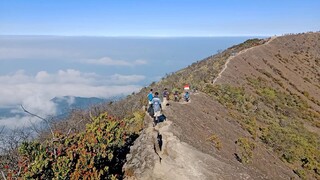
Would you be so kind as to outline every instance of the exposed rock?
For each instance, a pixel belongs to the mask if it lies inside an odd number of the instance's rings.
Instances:
[[[237,167],[228,164],[200,151],[186,143],[180,141],[172,132],[172,122],[168,120],[159,124],[155,127],[150,127],[146,128],[140,137],[136,140],[135,144],[131,149],[131,154],[126,157],[128,161],[124,167],[126,173],[127,179],[179,179],[183,180],[192,179],[253,179],[250,175],[243,170],[242,171]],[[145,120],[150,120],[148,116]],[[158,142],[162,142],[162,145]],[[161,139],[159,140],[159,135]]]

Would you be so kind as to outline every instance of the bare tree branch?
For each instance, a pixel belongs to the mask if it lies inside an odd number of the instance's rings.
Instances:
[[[31,119],[28,119],[28,120],[30,123],[33,131],[37,133],[39,136],[40,132],[40,131],[37,127],[34,122],[31,121]]]
[[[3,171],[1,171],[2,176],[4,180],[7,180]]]
[[[44,121],[48,126],[52,135],[52,138],[55,139],[54,133],[50,124],[48,120],[42,117],[40,117],[40,116],[30,112],[23,107],[23,105],[21,105],[21,107],[23,110],[25,112],[32,116],[36,117]]]

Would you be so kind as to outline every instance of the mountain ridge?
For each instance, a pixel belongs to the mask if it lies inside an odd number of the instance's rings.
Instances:
[[[316,85],[319,81],[317,52],[320,48],[319,45],[320,33],[305,33],[301,34],[270,38],[263,43],[238,52],[234,57],[231,56],[224,58],[224,63],[220,63],[220,72],[216,72],[213,81],[217,85],[213,85],[208,82],[195,84],[206,93],[199,102],[191,100],[190,104],[180,105],[175,103],[164,112],[172,123],[174,128],[171,132],[177,136],[181,141],[185,142],[199,150],[215,157],[219,156],[238,167],[254,168],[255,172],[248,170],[249,176],[242,179],[268,179],[309,178],[313,179],[319,177],[317,157],[309,153],[316,153],[317,141],[319,130],[318,124],[320,119],[317,95],[319,91]],[[308,89],[298,90],[300,84],[294,81],[299,73],[296,73],[293,79],[281,72],[290,68],[277,69],[272,64],[283,60],[288,53],[292,59],[291,64],[302,61],[308,61],[312,68],[300,68],[301,74],[309,74],[310,80],[304,80],[313,85]],[[143,158],[132,154],[124,170],[130,171],[128,178],[147,179],[143,172],[147,165],[140,167],[136,160]],[[303,140],[288,139],[286,144],[274,139],[274,133],[280,133],[279,139],[289,136],[298,136],[312,138],[316,143],[307,143]],[[181,76],[181,74],[187,75],[188,68],[178,71],[176,75],[184,79],[184,83],[190,83],[185,76]],[[228,125],[220,125],[225,121],[231,123],[240,134],[235,133]],[[223,176],[229,172],[220,172],[221,177],[216,179],[233,179]],[[200,103],[209,99],[207,103],[212,104],[209,108]],[[287,150],[295,147],[294,143],[299,144],[294,153]],[[294,41],[298,41],[294,47],[288,48]],[[214,146],[222,142],[221,150]],[[310,147],[314,150],[303,150],[304,146]],[[296,53],[298,57],[293,56],[298,48],[302,53]],[[182,110],[183,106],[190,106],[189,110]],[[158,167],[151,164],[147,168],[152,169]],[[198,131],[191,131],[200,124],[204,126],[196,128]],[[152,178],[170,179],[168,176]],[[164,79],[157,84],[165,83],[168,79]],[[133,152],[140,155],[144,152],[136,152],[133,147]],[[198,66],[199,69],[209,69],[202,66]],[[301,160],[299,158],[308,160],[307,164]],[[199,99],[195,94],[191,99]],[[162,174],[171,173],[168,169]],[[205,129],[205,133],[200,133],[201,129]],[[236,164],[236,158],[242,165]],[[295,117],[298,112],[303,114]],[[212,142],[206,141],[212,137]],[[185,168],[186,173],[191,169]],[[193,127],[187,125],[192,122]],[[162,153],[162,151],[158,149],[157,153]],[[312,161],[316,165],[308,164]],[[190,73],[189,78],[195,75]],[[222,67],[227,64],[227,69]],[[309,98],[304,96],[309,93]],[[207,64],[199,61],[196,66],[200,63]],[[201,72],[194,69],[193,72]],[[198,117],[204,117],[203,121]],[[168,131],[164,128],[163,133]],[[180,112],[179,116],[174,114]],[[202,179],[210,178],[204,176]],[[161,129],[161,122],[158,128]],[[252,146],[252,149],[245,149]],[[300,43],[305,45],[300,47]],[[192,105],[194,101],[197,105]],[[215,127],[220,126],[220,130]],[[301,129],[296,132],[296,128]],[[191,175],[188,179],[193,179]],[[157,145],[156,140],[153,144]],[[212,112],[213,108],[217,110]],[[197,123],[193,124],[195,119]],[[267,149],[271,147],[272,151]]]

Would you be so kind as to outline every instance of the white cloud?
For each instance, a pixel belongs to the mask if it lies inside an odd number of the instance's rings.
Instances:
[[[117,84],[125,84],[129,82],[133,83],[137,83],[145,79],[145,76],[141,75],[125,75],[115,74],[111,76],[111,79],[112,83]]]
[[[2,76],[0,76],[0,107],[15,106],[21,104],[28,110],[41,116],[54,115],[56,111],[56,108],[54,103],[49,100],[55,97],[69,96],[92,97],[97,97],[106,98],[123,94],[129,94],[140,89],[140,85],[135,85],[146,78],[141,75],[125,75],[115,74],[111,76],[101,76],[94,73],[83,73],[79,71],[71,69],[66,70],[60,70],[55,73],[49,73],[45,71],[41,71],[34,75],[28,75],[23,71],[17,71],[16,73]],[[12,119],[11,118],[5,122],[10,124]],[[74,102],[70,99],[70,105]],[[0,117],[1,126],[4,121],[3,122]]]
[[[103,58],[95,59],[90,59],[85,61],[85,63],[98,65],[113,66],[129,66],[142,65],[147,64],[147,61],[143,60],[137,60],[132,62],[121,60],[116,60],[112,59],[109,57],[101,57]]]
[[[65,101],[69,104],[67,105],[72,105],[75,101],[75,96],[62,96],[64,97],[60,97],[56,100],[59,102],[61,102]]]
[[[7,128],[13,129],[16,128],[28,127],[33,124],[36,124],[42,121],[39,118],[27,116],[20,116],[18,115],[14,117],[5,118],[7,117],[0,117],[0,128],[4,126]]]
[[[138,65],[142,65],[147,64],[147,61],[145,60],[138,60],[134,61],[134,64]]]
[[[28,96],[23,99],[21,104],[28,110],[31,112],[35,113],[38,115],[42,116],[55,115],[56,111],[56,106],[52,101],[48,100],[44,93],[40,93],[42,94],[35,94],[31,96]]]
[[[26,75],[22,70],[10,75],[0,76],[0,107],[10,105],[21,104],[26,101],[28,103],[41,101],[38,99],[45,100],[49,100],[54,97],[59,96],[72,96],[95,97],[103,97],[105,98],[121,94],[127,94],[139,89],[139,85],[134,85],[145,79],[145,76],[139,75],[125,75],[115,74],[111,76],[101,76],[94,73],[83,73],[79,71],[71,69],[66,70],[60,70],[56,73],[51,74],[45,71],[40,71],[34,76],[30,75]]]
[[[114,60],[108,57],[102,57],[104,58],[96,59],[90,59],[86,61],[86,63],[91,64],[99,65],[114,66],[130,66],[132,65],[128,62],[121,60]]]

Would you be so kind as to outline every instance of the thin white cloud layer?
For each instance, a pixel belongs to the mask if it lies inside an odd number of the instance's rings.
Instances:
[[[137,83],[145,79],[145,76],[141,75],[125,75],[115,74],[111,76],[110,81],[114,84],[126,84],[127,82],[136,83]]]
[[[43,48],[35,47],[0,47],[0,60],[7,59],[32,59],[37,58],[48,59],[46,58],[52,59],[71,58],[77,58],[81,57],[79,53],[65,51],[62,49],[57,48],[41,47]]]
[[[133,62],[135,63],[133,64],[138,65],[142,65],[147,64],[147,61],[145,60],[140,59]]]
[[[147,61],[143,60],[136,60],[131,62],[122,60],[115,60],[109,57],[101,57],[103,58],[95,59],[90,59],[85,61],[85,63],[97,65],[114,66],[129,66],[142,65],[147,64]]]
[[[41,71],[34,75],[27,75],[24,71],[20,70],[13,74],[0,76],[0,107],[4,107],[22,105],[31,112],[35,113],[42,116],[54,115],[56,112],[56,105],[50,100],[55,97],[69,96],[92,97],[106,98],[125,94],[129,94],[140,89],[140,85],[135,85],[146,78],[141,75],[123,75],[117,74],[110,76],[101,76],[94,73],[83,73],[79,71],[71,69],[66,70],[60,70],[55,73],[49,73],[45,71]],[[3,125],[7,124],[11,126],[12,118],[6,119],[0,118],[0,124]],[[18,123],[20,121],[29,122],[25,120],[13,121]],[[73,103],[71,98],[69,103]]]
[[[4,117],[0,117],[0,128],[4,126],[7,128],[13,129],[17,128],[30,127],[31,125],[35,125],[42,121],[39,118],[27,116],[22,116],[18,115],[14,117],[8,117],[10,118]]]
[[[147,61],[142,59],[138,59],[134,61],[116,60],[106,56],[101,58],[93,59],[89,59],[92,54],[88,53],[84,50],[85,51],[75,51],[71,49],[66,50],[62,48],[58,47],[29,47],[3,47],[0,43],[0,60],[19,60],[42,59],[48,59],[63,60],[67,59],[72,60],[76,60],[77,62],[96,65],[113,66],[131,66],[144,65],[148,63]]]

